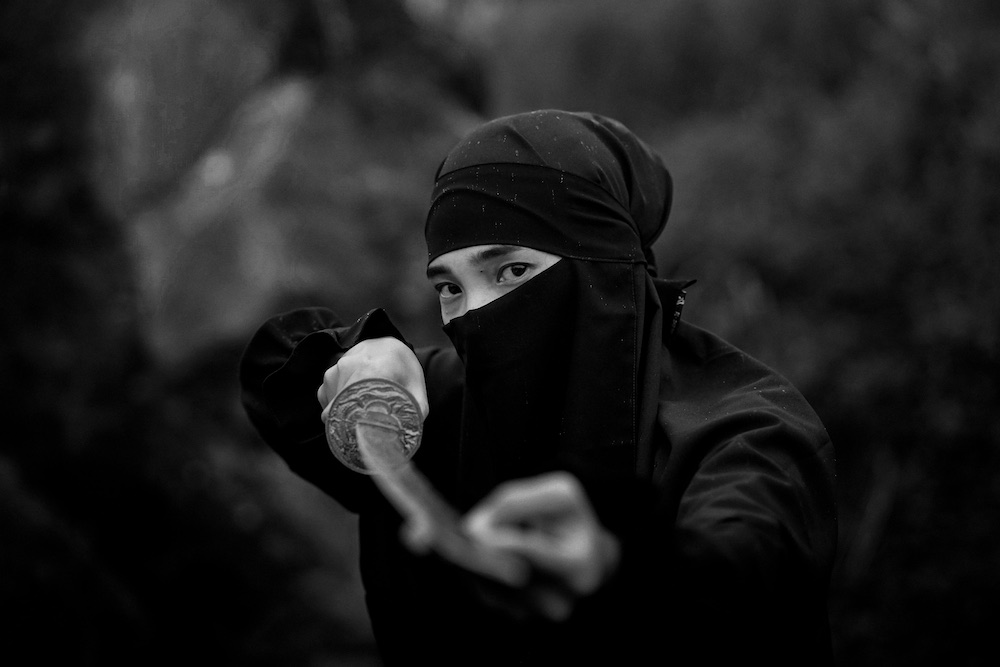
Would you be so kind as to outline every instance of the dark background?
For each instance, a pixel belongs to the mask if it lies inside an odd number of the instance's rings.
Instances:
[[[299,304],[330,304],[349,319],[382,304],[416,344],[441,342],[432,291],[424,284],[421,224],[435,166],[459,135],[483,118],[542,106],[595,111],[618,117],[660,151],[675,177],[676,207],[658,250],[661,275],[695,278],[685,317],[721,334],[791,377],[820,412],[838,446],[841,541],[829,606],[840,665],[986,665],[1000,605],[1000,420],[997,416],[1000,381],[1000,6],[992,0],[419,1],[385,0],[109,0],[69,3],[52,0],[7,0],[0,5],[0,407],[0,663],[12,664],[376,665],[356,571],[355,522],[334,503],[291,475],[250,429],[237,402],[236,365],[245,340],[266,316]]]

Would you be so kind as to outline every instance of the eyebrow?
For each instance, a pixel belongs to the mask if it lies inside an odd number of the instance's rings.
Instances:
[[[510,255],[521,249],[518,245],[492,245],[477,252],[470,260],[470,264],[477,265],[481,264],[485,262]],[[431,266],[427,268],[426,274],[428,279],[433,279],[442,275],[450,273],[448,269],[442,266]]]

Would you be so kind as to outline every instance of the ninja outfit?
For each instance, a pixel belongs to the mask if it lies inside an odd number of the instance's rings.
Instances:
[[[415,349],[425,375],[430,408],[414,463],[458,510],[465,512],[500,482],[565,469],[579,477],[602,523],[622,544],[622,560],[612,579],[562,623],[512,618],[481,602],[480,590],[489,584],[432,556],[412,556],[399,541],[400,518],[367,477],[340,465],[327,447],[316,393],[326,369],[357,341],[383,336],[405,339],[380,309],[347,326],[322,307],[278,315],[261,327],[248,346],[241,366],[244,406],[258,431],[294,470],[359,515],[361,569],[373,631],[386,664],[724,664],[737,659],[783,665],[832,665],[826,598],[836,539],[833,450],[823,425],[799,393],[781,376],[712,334],[679,320],[686,284],[657,278],[651,246],[666,222],[672,196],[670,176],[657,155],[618,122],[592,114],[540,111],[497,119],[476,129],[451,151],[438,170],[425,232],[430,260],[455,249],[484,244],[522,245],[558,255],[561,260],[501,298],[450,321],[444,328],[454,348]]]

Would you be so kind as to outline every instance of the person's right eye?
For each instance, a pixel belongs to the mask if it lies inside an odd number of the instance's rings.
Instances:
[[[440,299],[444,301],[457,297],[462,291],[460,287],[457,284],[448,282],[444,282],[434,285],[435,290],[437,291]]]

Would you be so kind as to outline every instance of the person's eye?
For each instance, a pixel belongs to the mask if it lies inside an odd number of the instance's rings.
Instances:
[[[512,263],[501,267],[497,277],[497,282],[503,283],[508,282],[517,282],[527,276],[529,272],[530,266],[524,263]]]
[[[444,301],[454,298],[461,294],[462,290],[457,284],[448,282],[444,282],[434,285],[435,290],[437,291],[440,299]]]

